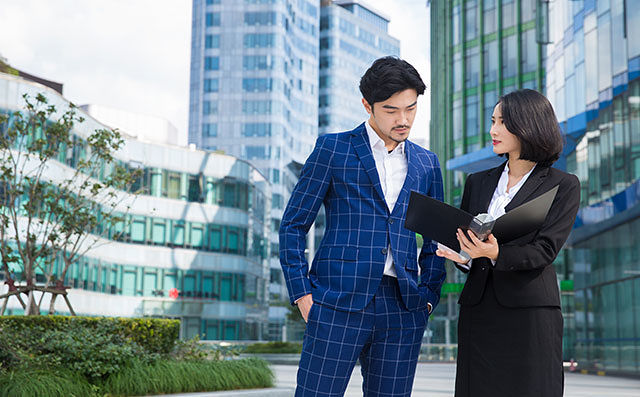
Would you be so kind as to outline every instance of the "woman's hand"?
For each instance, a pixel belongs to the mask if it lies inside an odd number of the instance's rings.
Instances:
[[[470,260],[462,256],[456,252],[450,249],[445,246],[438,244],[438,248],[435,252],[437,256],[443,257],[450,260],[462,264],[466,264]]]
[[[460,244],[461,250],[465,251],[472,259],[483,257],[486,257],[494,261],[497,261],[499,250],[498,242],[493,234],[489,235],[486,241],[480,241],[476,235],[469,229],[467,232],[470,238],[468,238],[462,230],[458,228],[457,233],[457,238]]]

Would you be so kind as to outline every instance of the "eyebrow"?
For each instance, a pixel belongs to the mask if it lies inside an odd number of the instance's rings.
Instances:
[[[382,108],[389,109],[398,109],[400,108],[389,105],[383,105]],[[417,103],[417,101],[407,106],[407,108],[409,108],[415,106]]]

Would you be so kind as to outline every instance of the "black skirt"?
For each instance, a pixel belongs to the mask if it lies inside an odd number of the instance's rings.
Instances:
[[[564,378],[562,363],[562,344],[563,322],[561,310],[555,307],[509,308],[499,304],[495,296],[492,276],[490,273],[481,302],[476,305],[464,305],[460,307],[458,330],[458,349],[455,397],[562,397]]]

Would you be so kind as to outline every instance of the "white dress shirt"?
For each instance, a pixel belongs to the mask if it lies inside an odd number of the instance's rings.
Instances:
[[[508,189],[509,174],[509,167],[507,162],[499,180],[498,184],[494,192],[490,203],[487,212],[494,220],[506,213],[505,208],[512,200],[531,174],[535,168],[535,166],[526,174],[522,178],[517,184]],[[495,265],[495,261],[491,259],[492,265]],[[470,268],[472,260],[470,260],[468,264]]]
[[[393,151],[389,152],[386,148],[384,142],[377,134],[367,120],[365,124],[375,163],[385,200],[389,211],[392,212],[406,178],[408,166],[405,151],[405,142],[399,143]],[[387,253],[383,275],[397,277],[393,262],[391,248],[389,245]]]

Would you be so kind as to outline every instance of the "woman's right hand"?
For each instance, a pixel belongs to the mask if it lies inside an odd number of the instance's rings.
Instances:
[[[454,251],[450,249],[445,248],[441,248],[439,247],[435,252],[437,256],[443,257],[452,261],[462,264],[467,264],[470,260],[460,255]]]

